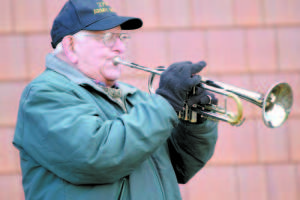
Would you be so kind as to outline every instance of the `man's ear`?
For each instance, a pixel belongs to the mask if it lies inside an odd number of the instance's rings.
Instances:
[[[75,53],[74,48],[74,37],[70,35],[66,36],[65,36],[62,41],[62,47],[64,52],[66,56],[69,60],[70,61],[74,64],[77,64],[78,63],[78,59]]]

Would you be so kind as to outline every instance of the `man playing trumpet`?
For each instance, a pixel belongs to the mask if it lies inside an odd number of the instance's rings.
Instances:
[[[165,199],[170,200],[181,199],[178,183],[183,185],[206,164],[213,154],[217,138],[217,122],[199,118],[197,124],[179,120],[177,114],[184,109],[184,104],[206,104],[216,100],[214,96],[197,86],[201,77],[197,75],[205,66],[204,62],[195,63],[183,62],[171,64],[162,75],[156,94],[148,94],[132,86],[118,81],[121,75],[121,65],[114,64],[113,58],[123,55],[126,50],[125,41],[130,38],[122,31],[138,29],[143,25],[140,18],[118,16],[106,2],[91,0],[69,0],[64,6],[54,21],[51,32],[53,52],[46,56],[46,70],[30,83],[25,89],[21,97],[17,124],[13,142],[20,152],[24,191],[26,199],[62,200],[136,199]],[[196,92],[191,95],[187,94],[196,86]]]

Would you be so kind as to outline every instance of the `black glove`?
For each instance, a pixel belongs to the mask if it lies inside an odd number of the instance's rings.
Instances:
[[[218,104],[218,100],[213,93],[209,92],[203,88],[199,85],[195,87],[195,94],[190,94],[187,100],[187,103],[189,107],[190,107],[195,104],[200,105],[212,104],[216,105]]]
[[[205,122],[207,119],[201,116],[203,115],[201,113],[202,109],[198,107],[202,105],[207,105],[212,104],[216,105],[218,104],[218,100],[213,93],[211,93],[201,87],[201,85],[199,85],[195,87],[195,93],[193,94],[190,93],[190,94],[187,100],[188,107],[192,110],[197,112],[197,122],[195,123],[199,124]],[[197,106],[192,106],[194,105],[199,105]]]
[[[198,75],[194,75],[202,70],[207,64],[203,61],[194,64],[191,62],[187,61],[185,62],[181,62],[175,63],[169,66],[166,71],[163,72],[160,78],[159,86],[157,90],[156,89],[156,94],[158,94],[165,98],[172,106],[177,112],[182,110],[188,93],[195,85],[199,84],[201,77]]]

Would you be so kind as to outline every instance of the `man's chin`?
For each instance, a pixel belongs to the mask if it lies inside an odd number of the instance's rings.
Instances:
[[[106,80],[109,82],[116,82],[120,79],[120,75],[111,76],[113,75],[109,76],[106,76]]]

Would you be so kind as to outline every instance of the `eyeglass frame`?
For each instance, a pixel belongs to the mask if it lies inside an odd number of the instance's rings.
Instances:
[[[130,35],[127,33],[118,33],[110,32],[94,34],[89,33],[85,32],[79,32],[80,36],[86,36],[95,38],[95,39],[100,41],[101,39],[105,46],[109,48],[113,48],[115,45],[117,41],[117,37],[118,38],[124,43],[130,39]],[[112,37],[113,40],[111,44],[108,44],[108,39],[109,41],[108,35],[113,35]],[[115,36],[118,35],[118,37]],[[126,36],[125,38],[123,37]]]

